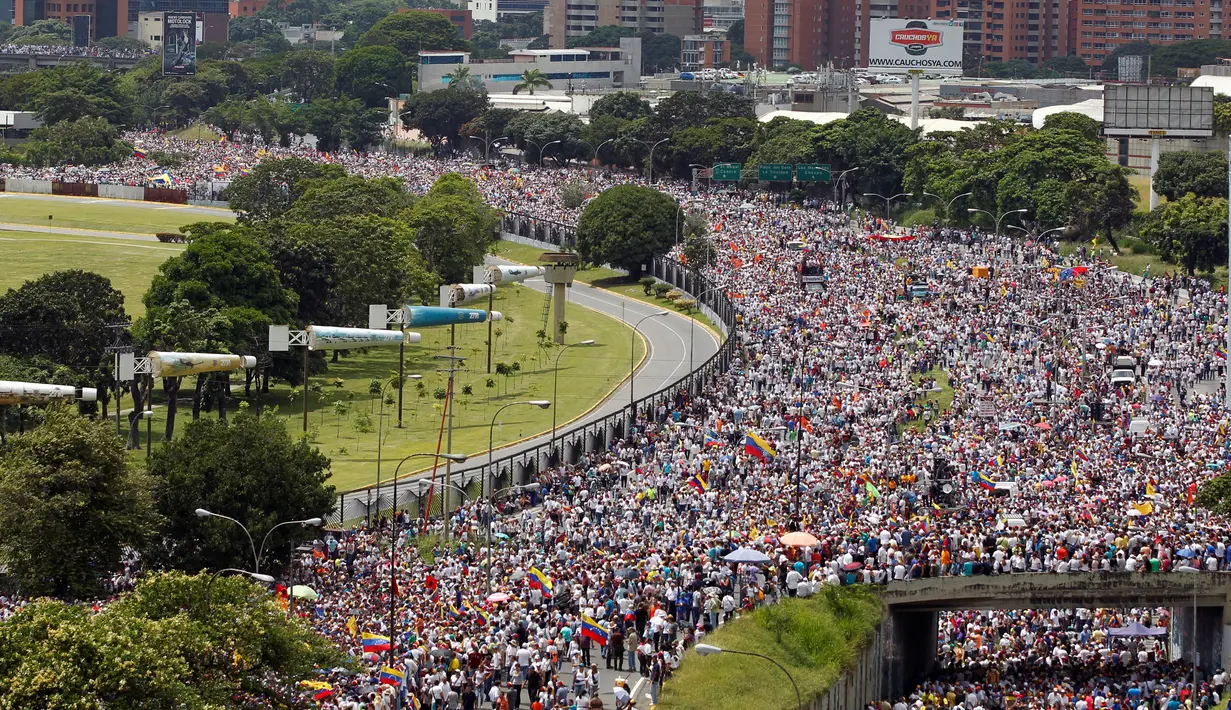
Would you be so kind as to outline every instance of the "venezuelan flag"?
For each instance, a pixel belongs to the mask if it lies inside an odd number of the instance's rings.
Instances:
[[[695,489],[698,493],[703,494],[709,489],[709,485],[705,479],[699,475],[693,475],[688,479],[687,484]]]
[[[721,445],[721,439],[717,431],[713,430],[706,430],[704,437],[704,447],[707,448]]]
[[[447,615],[451,618],[456,619],[462,617],[461,613],[454,605],[450,604],[446,605],[446,609]]]
[[[467,602],[467,608],[476,614],[478,624],[484,626],[490,625],[490,617],[488,613],[481,608]]]
[[[382,668],[380,676],[380,684],[399,686],[404,682],[404,672],[396,668],[386,666]]]
[[[389,637],[364,632],[361,636],[361,643],[364,653],[386,651],[390,649],[391,645]]]
[[[986,490],[995,490],[995,482],[983,473],[979,472],[972,474],[972,479]]]
[[[1220,345],[1215,348],[1215,355],[1221,359],[1226,360],[1227,358],[1227,351],[1226,346]]]
[[[999,467],[1003,466],[1004,460],[1003,456],[996,456],[989,460],[988,464],[992,466]]]
[[[144,160],[148,157],[146,152],[140,148],[134,148],[132,155],[135,158]]]
[[[532,567],[526,577],[531,588],[536,589],[541,589],[545,597],[550,598],[552,595],[553,585],[549,577],[536,567]]]
[[[770,444],[753,432],[747,430],[745,440],[745,453],[757,457],[764,461],[773,461],[777,456],[777,454]]]
[[[990,343],[995,342],[995,338],[989,333],[985,332],[980,335],[985,341]]]
[[[609,637],[607,629],[601,624],[587,615],[583,615],[581,629],[581,635],[591,639],[601,646],[607,645]]]

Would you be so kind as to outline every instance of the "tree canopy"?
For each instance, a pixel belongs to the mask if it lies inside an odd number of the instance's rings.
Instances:
[[[1188,193],[1192,193],[1199,197],[1227,197],[1228,182],[1227,157],[1221,152],[1176,151],[1160,154],[1157,172],[1154,176],[1154,191],[1172,201]]]
[[[606,189],[586,205],[578,225],[577,236],[579,252],[585,261],[600,264],[607,263],[626,269],[632,277],[639,276],[643,266],[656,256],[666,253],[674,243],[677,204],[671,197],[651,188],[629,185],[622,185]]]

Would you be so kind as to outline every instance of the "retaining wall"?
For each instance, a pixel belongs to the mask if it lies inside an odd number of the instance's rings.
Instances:
[[[15,193],[61,195],[65,196],[94,197],[178,204],[188,204],[188,191],[180,188],[168,188],[85,183],[9,178],[0,182],[0,191]]]

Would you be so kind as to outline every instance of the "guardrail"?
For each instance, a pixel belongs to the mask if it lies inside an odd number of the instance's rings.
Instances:
[[[635,424],[638,412],[653,417],[660,404],[677,404],[686,393],[700,391],[729,369],[735,352],[736,309],[724,293],[703,276],[672,259],[656,257],[646,270],[647,275],[653,276],[691,295],[702,294],[697,305],[708,307],[724,328],[726,337],[715,353],[691,372],[662,388],[609,415],[557,432],[555,443],[548,441],[499,456],[489,464],[485,461],[454,467],[449,481],[464,488],[486,477],[491,482],[487,490],[498,490],[509,485],[527,483],[541,470],[561,463],[576,464],[588,453],[604,450],[614,441],[623,438]],[[387,480],[379,486],[371,485],[340,494],[338,506],[329,518],[330,524],[338,525],[366,516],[371,505],[383,511],[404,507],[413,502],[418,509],[428,486],[416,481],[400,483],[396,501],[385,488],[393,484]],[[520,226],[561,240],[543,239],[563,246],[575,244],[575,230],[569,225],[516,214],[505,214],[505,226]]]

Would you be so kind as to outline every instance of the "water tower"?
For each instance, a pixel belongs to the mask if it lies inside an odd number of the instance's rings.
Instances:
[[[556,344],[563,344],[564,340],[559,324],[565,320],[566,296],[566,289],[571,288],[579,263],[579,256],[573,253],[561,252],[549,252],[540,255],[539,259],[543,265],[545,282],[552,286],[552,291],[544,306],[544,329],[547,324],[548,310],[551,300],[554,300],[554,316],[552,329],[553,339]]]

